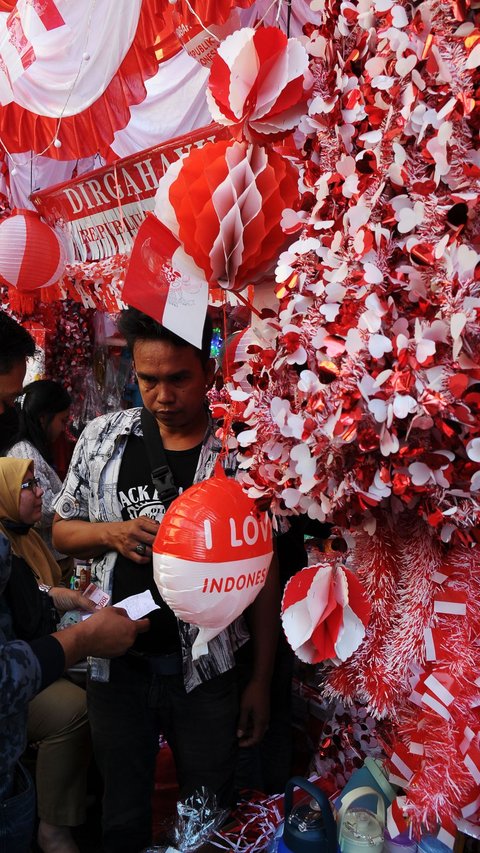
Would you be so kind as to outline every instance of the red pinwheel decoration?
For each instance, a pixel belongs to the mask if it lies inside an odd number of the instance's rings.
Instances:
[[[185,252],[203,273],[207,282],[217,284],[228,290],[239,290],[262,277],[271,266],[285,240],[280,222],[283,209],[292,206],[298,195],[296,169],[276,152],[242,142],[231,141],[207,142],[201,149],[193,149],[188,155],[170,166],[160,182],[156,196],[155,215],[178,238]]]
[[[222,42],[212,63],[207,93],[207,102],[213,119],[221,124],[229,126],[233,137],[263,144],[284,138],[295,128],[304,112],[313,81],[308,65],[308,54],[299,39],[289,38],[280,30],[275,27],[256,28],[244,28],[233,33]]]
[[[298,657],[304,662],[315,663],[329,659],[336,663],[347,659],[358,647],[363,640],[370,617],[370,605],[362,586],[352,571],[339,564],[332,564],[326,560],[323,564],[318,564],[305,568],[292,577],[285,588],[282,604],[282,622],[286,638]]]

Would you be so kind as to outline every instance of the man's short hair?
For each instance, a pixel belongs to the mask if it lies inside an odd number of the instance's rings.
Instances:
[[[34,340],[28,331],[7,314],[3,311],[0,311],[0,374],[5,374],[10,372],[14,365],[29,357],[34,355],[36,347]]]
[[[120,332],[126,341],[129,348],[133,353],[133,346],[137,340],[152,340],[169,341],[174,345],[180,347],[192,346],[205,366],[210,357],[212,334],[213,329],[211,318],[207,311],[205,319],[202,337],[202,345],[200,350],[146,314],[130,306],[121,312],[117,325]]]

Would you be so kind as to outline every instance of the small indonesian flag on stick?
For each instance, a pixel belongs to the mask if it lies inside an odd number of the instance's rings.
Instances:
[[[122,298],[125,302],[152,317],[168,329],[197,348],[201,349],[203,328],[208,302],[208,285],[202,273],[185,253],[174,235],[151,213],[148,213],[137,234],[126,275]]]
[[[447,588],[437,593],[434,598],[434,612],[438,614],[466,615],[466,607],[467,597],[466,593],[461,591],[450,588]]]

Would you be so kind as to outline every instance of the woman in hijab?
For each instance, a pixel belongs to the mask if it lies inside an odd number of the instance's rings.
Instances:
[[[61,489],[62,483],[55,469],[53,449],[56,441],[64,431],[68,420],[71,401],[70,395],[60,383],[49,379],[40,379],[26,385],[16,404],[18,419],[17,429],[3,451],[3,455],[16,458],[33,459],[36,476],[39,480],[44,493],[41,516],[36,525],[36,530],[45,542],[62,569],[62,574],[68,583],[74,567],[73,560],[55,549],[52,543],[53,504]]]
[[[86,711],[85,690],[62,677],[40,693],[29,703],[28,740],[38,746],[36,765],[37,804],[39,818],[38,845],[46,853],[79,853],[71,834],[70,828],[85,822],[86,781],[90,755],[90,737]],[[55,630],[60,613],[72,609],[92,611],[95,606],[78,591],[57,587],[62,572],[33,526],[42,512],[42,491],[34,474],[32,459],[0,458],[0,529],[11,543],[12,570],[5,594],[17,638],[30,641]]]

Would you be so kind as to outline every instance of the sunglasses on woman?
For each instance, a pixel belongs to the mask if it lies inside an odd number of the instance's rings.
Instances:
[[[29,490],[33,492],[36,488],[40,487],[40,483],[38,479],[36,477],[32,477],[32,478],[25,482],[21,484],[20,488],[22,489],[20,490]]]

